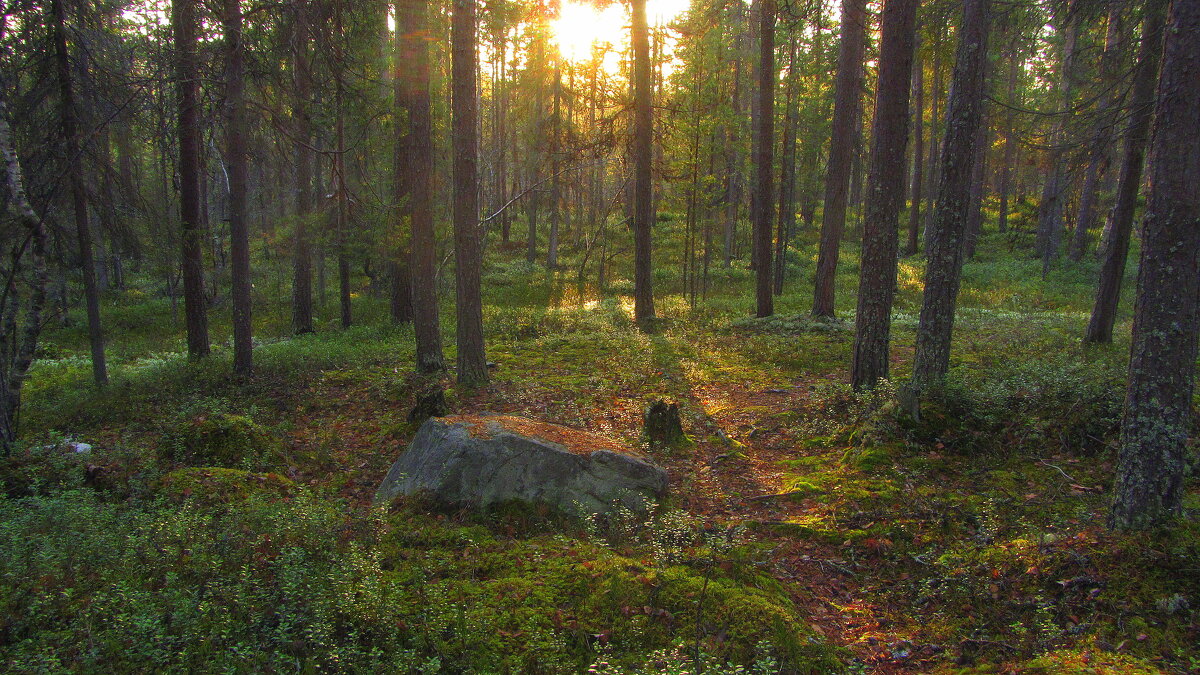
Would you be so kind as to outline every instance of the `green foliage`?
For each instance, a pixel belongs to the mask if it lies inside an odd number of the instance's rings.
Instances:
[[[162,459],[191,465],[233,468],[244,467],[256,468],[260,467],[279,468],[286,465],[289,458],[281,441],[274,437],[248,417],[216,412],[194,416],[183,420],[178,427],[167,431],[160,446]]]

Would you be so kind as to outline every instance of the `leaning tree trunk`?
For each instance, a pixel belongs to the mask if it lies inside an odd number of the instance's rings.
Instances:
[[[485,384],[488,378],[484,345],[481,291],[482,252],[478,202],[477,135],[477,105],[476,0],[454,0],[451,24],[452,72],[452,127],[454,194],[453,218],[456,263],[457,339],[457,381],[466,387]]]
[[[654,219],[652,175],[652,122],[651,99],[651,70],[645,0],[632,0],[631,36],[633,52],[634,126],[633,146],[634,176],[633,221],[635,258],[635,322],[644,329],[649,328],[655,317],[652,284],[651,229]]]
[[[8,111],[4,99],[0,97],[0,159],[3,163],[5,187],[8,193],[4,202],[10,212],[29,233],[32,278],[24,324],[18,336],[16,294],[6,295],[6,306],[0,306],[0,316],[5,317],[0,324],[0,456],[8,455],[16,438],[22,388],[33,360],[42,324],[42,312],[46,302],[48,279],[46,263],[47,235],[42,220],[33,212],[25,192],[20,164],[13,145],[13,135],[8,123]],[[19,261],[13,260],[14,268]]]
[[[243,376],[251,375],[252,368],[251,290],[249,241],[246,214],[247,170],[244,98],[244,62],[245,46],[243,40],[240,0],[224,0],[222,18],[226,51],[226,148],[229,176],[229,199],[228,212],[231,238],[232,286],[231,290],[233,329],[234,373]]]
[[[851,384],[857,389],[869,388],[888,376],[890,323],[896,287],[898,241],[897,227],[905,193],[895,187],[903,184],[909,127],[909,96],[918,0],[887,0],[882,11],[878,92],[874,116],[867,195],[868,203],[864,224],[862,258],[856,320],[856,330],[851,369]]]
[[[947,127],[943,144],[937,203],[927,247],[928,258],[923,303],[918,326],[913,372],[913,391],[918,394],[923,390],[942,381],[948,371],[951,339],[957,295],[960,286],[963,251],[962,243],[968,212],[976,136],[982,117],[991,0],[966,0],[947,110]]]
[[[1137,65],[1133,74],[1133,89],[1131,99],[1131,117],[1124,144],[1124,156],[1118,184],[1116,201],[1111,214],[1111,234],[1103,258],[1094,305],[1084,337],[1086,343],[1111,343],[1122,282],[1124,275],[1138,193],[1142,182],[1143,160],[1151,123],[1154,92],[1162,51],[1162,33],[1167,0],[1151,0],[1147,4]]]
[[[776,78],[774,52],[775,14],[774,0],[758,0],[760,16],[759,44],[760,48],[758,94],[758,118],[756,128],[756,150],[757,194],[754,227],[754,257],[756,273],[756,314],[759,318],[773,315],[772,270],[772,229],[774,210],[773,184],[774,166],[774,97]]]
[[[1139,269],[1128,381],[1113,502],[1109,523],[1115,529],[1136,530],[1162,524],[1181,515],[1184,494],[1185,454],[1192,423],[1192,400],[1197,343],[1200,272],[1200,138],[1194,128],[1200,116],[1200,0],[1175,0],[1167,28],[1155,112],[1156,117],[1150,161],[1150,190],[1142,232],[1143,243]]]
[[[203,269],[203,239],[200,156],[201,141],[199,109],[196,0],[173,0],[172,5],[172,21],[176,54],[176,75],[179,108],[178,121],[179,145],[178,149],[182,252],[182,269],[188,352],[190,358],[204,358],[210,353]]]
[[[108,381],[100,313],[99,296],[89,223],[87,197],[82,174],[81,137],[76,114],[70,66],[66,40],[65,11],[63,0],[53,0],[51,4],[52,11],[55,47],[55,58],[61,102],[61,125],[66,147],[67,174],[72,200],[85,292],[85,301],[94,380],[97,385],[103,387]]]
[[[863,76],[863,59],[867,19],[866,0],[845,0],[842,4],[841,33],[830,149],[826,177],[822,229],[816,274],[812,315],[820,317],[833,317],[835,308],[834,295],[839,250],[844,227],[851,167],[852,162]]]

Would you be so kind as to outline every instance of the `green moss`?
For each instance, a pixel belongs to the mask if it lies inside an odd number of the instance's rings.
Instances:
[[[165,459],[195,466],[212,466],[229,468],[268,469],[278,470],[297,463],[301,458],[293,456],[282,442],[246,416],[218,412],[203,414],[188,418],[165,434],[159,449],[160,455]]]
[[[1021,668],[1021,672],[1040,675],[1162,675],[1163,671],[1148,662],[1126,655],[1091,649],[1075,649],[1054,651],[1027,662]]]
[[[159,485],[161,494],[176,502],[191,498],[208,504],[241,502],[256,494],[280,496],[288,496],[296,493],[297,487],[293,481],[276,473],[252,473],[244,470],[216,467],[190,467],[171,472],[162,477]]]

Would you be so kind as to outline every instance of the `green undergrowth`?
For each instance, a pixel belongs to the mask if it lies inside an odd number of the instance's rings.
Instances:
[[[617,552],[611,546],[549,533],[510,538],[480,524],[401,510],[360,509],[288,484],[285,478],[215,469],[196,469],[166,477],[168,501],[107,502],[86,488],[0,501],[0,658],[5,672],[124,671],[568,673],[580,671],[596,660],[631,669],[684,637],[713,663],[777,663],[791,672],[827,673],[839,668],[836,652],[816,639],[778,584],[729,551],[722,565],[705,564],[699,551],[664,557]]]

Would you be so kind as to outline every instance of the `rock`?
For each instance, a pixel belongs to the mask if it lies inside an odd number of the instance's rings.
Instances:
[[[612,440],[583,431],[511,416],[487,415],[431,418],[421,426],[405,453],[394,463],[377,491],[376,502],[387,503],[399,496],[427,493],[441,502],[485,507],[512,500],[549,505],[566,514],[579,515],[608,512],[618,504],[642,513],[667,489],[667,473]]]
[[[644,427],[643,432],[651,448],[660,448],[673,447],[690,442],[682,428],[678,404],[659,399],[652,402],[644,414]]]

